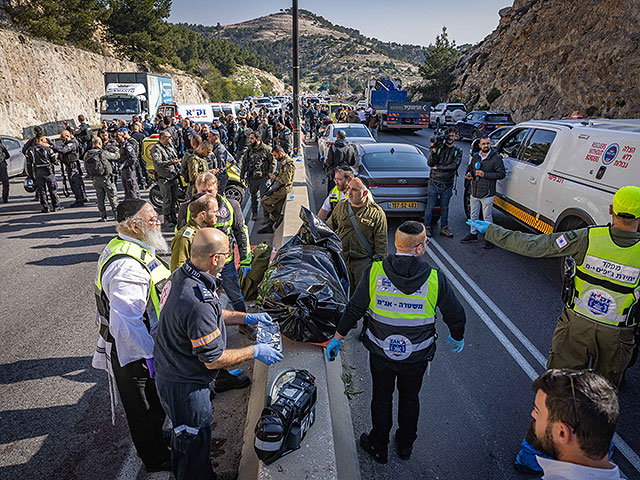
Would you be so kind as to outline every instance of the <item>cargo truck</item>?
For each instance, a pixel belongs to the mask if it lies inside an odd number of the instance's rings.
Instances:
[[[389,129],[407,129],[412,131],[416,131],[428,127],[431,105],[427,102],[411,102],[407,101],[408,95],[407,91],[402,89],[402,82],[397,79],[386,78],[376,79],[369,79],[365,92],[366,102],[374,108],[380,114],[381,120],[380,130]]]
[[[96,103],[96,112],[100,113],[101,121],[115,119],[129,121],[136,115],[141,116],[144,120],[144,115],[149,114],[153,119],[160,104],[173,102],[173,86],[171,77],[167,76],[143,72],[104,72],[105,94]]]

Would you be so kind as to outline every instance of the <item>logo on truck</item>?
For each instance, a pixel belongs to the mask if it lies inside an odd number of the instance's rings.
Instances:
[[[605,151],[604,151],[602,159],[602,163],[605,165],[610,165],[615,159],[616,158],[619,151],[619,145],[616,143],[612,143],[614,144],[609,145]]]

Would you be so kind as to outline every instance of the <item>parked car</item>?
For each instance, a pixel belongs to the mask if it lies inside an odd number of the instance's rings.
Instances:
[[[465,117],[467,112],[465,105],[461,103],[441,103],[436,105],[430,113],[429,120],[429,127],[433,128],[437,128],[454,125]]]
[[[0,140],[8,151],[10,155],[8,162],[8,172],[9,176],[27,175],[25,157],[22,153],[22,149],[25,143],[14,137],[5,135],[1,135]]]
[[[327,154],[330,146],[334,144],[336,140],[336,135],[339,130],[344,130],[346,134],[346,141],[351,144],[372,143],[377,143],[368,127],[362,124],[348,123],[335,123],[327,126],[323,133],[318,140],[319,159],[323,161]]]
[[[483,134],[487,134],[500,127],[511,126],[515,125],[511,117],[507,112],[501,111],[472,111],[462,120],[457,122],[456,125],[460,138],[468,138],[472,140],[479,137]]]
[[[358,175],[368,187],[374,199],[382,208],[388,216],[414,217],[423,220],[426,206],[429,175],[430,170],[427,164],[427,158],[416,146],[409,144],[383,143],[357,144],[359,158]],[[437,222],[440,216],[440,208],[438,203],[433,216],[433,223]]]

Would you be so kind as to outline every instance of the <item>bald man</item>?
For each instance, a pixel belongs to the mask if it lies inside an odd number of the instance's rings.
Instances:
[[[365,270],[371,265],[374,260],[380,260],[387,255],[387,222],[385,213],[380,206],[375,203],[361,179],[356,177],[350,181],[347,189],[348,198],[338,202],[326,224],[337,233],[342,242],[342,254],[348,269],[352,293],[355,290]],[[356,231],[350,217],[353,214],[360,233]]]
[[[216,479],[211,464],[210,454],[212,411],[208,384],[215,379],[219,369],[232,367],[253,358],[269,365],[282,360],[283,355],[268,344],[259,344],[237,349],[226,349],[226,325],[231,324],[243,325],[272,324],[270,316],[265,313],[250,314],[222,309],[217,293],[222,281],[217,277],[224,267],[226,260],[231,254],[227,235],[215,228],[202,228],[195,233],[191,247],[191,257],[171,275],[162,292],[160,302],[160,321],[154,350],[157,388],[163,406],[172,421],[172,466],[175,479]]]
[[[330,362],[336,358],[343,339],[365,313],[370,316],[363,344],[369,352],[372,380],[372,398],[371,407],[372,429],[360,437],[360,443],[364,450],[379,463],[387,463],[389,436],[393,424],[392,404],[396,381],[399,393],[398,412],[398,429],[394,435],[399,457],[404,460],[410,459],[413,444],[417,437],[417,428],[420,404],[419,397],[423,377],[429,363],[434,357],[436,336],[435,319],[437,306],[450,332],[447,341],[454,353],[460,353],[464,347],[465,312],[444,275],[424,261],[427,239],[424,225],[413,220],[402,223],[394,235],[397,253],[375,262],[367,269],[348,304],[334,336],[327,347],[326,354]]]

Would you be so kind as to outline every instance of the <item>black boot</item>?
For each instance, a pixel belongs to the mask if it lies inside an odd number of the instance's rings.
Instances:
[[[242,389],[247,387],[252,383],[248,376],[243,373],[237,376],[231,374],[225,369],[219,369],[217,377],[215,381],[215,388],[214,386],[215,393],[220,393],[234,389]]]
[[[261,234],[274,233],[273,224],[272,222],[269,222],[262,228],[257,231],[258,234]]]

